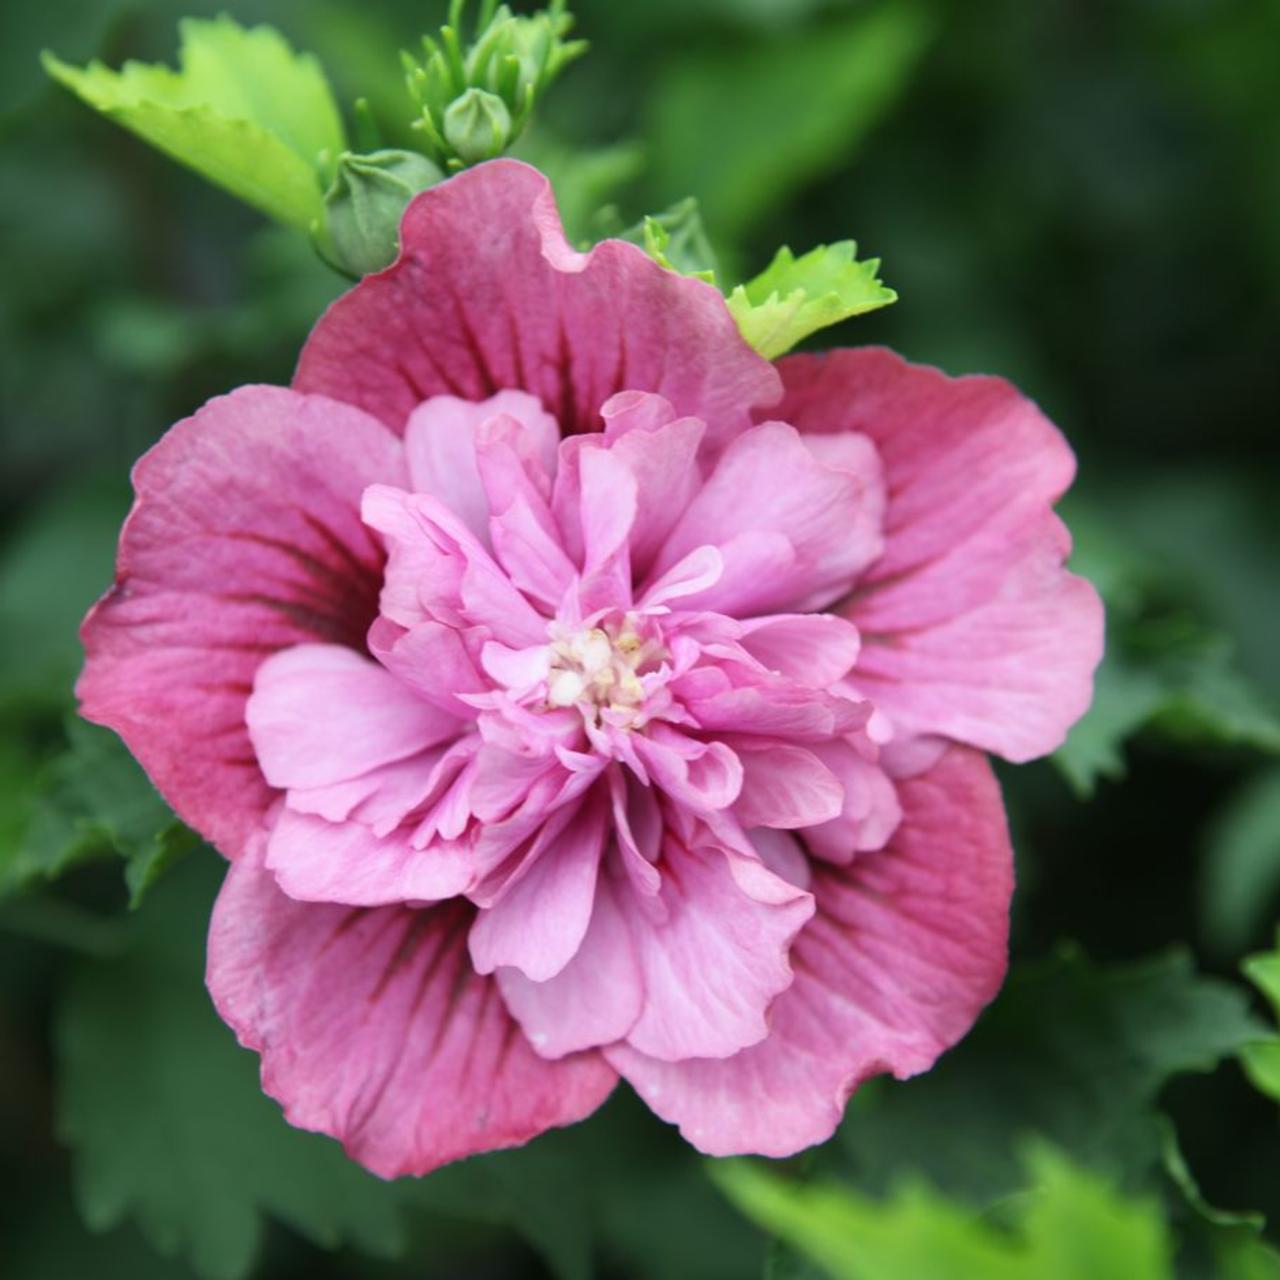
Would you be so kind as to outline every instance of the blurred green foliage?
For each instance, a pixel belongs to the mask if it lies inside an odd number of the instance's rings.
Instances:
[[[965,1277],[947,1254],[1036,1257],[1037,1240],[1111,1241],[1092,1271],[1037,1269],[1036,1276],[1116,1275],[1238,1280],[1278,1275],[1253,1209],[1280,1223],[1280,1113],[1273,1098],[1275,1029],[1238,966],[1269,941],[1280,902],[1280,506],[1277,502],[1280,302],[1280,6],[1248,0],[1045,0],[661,0],[573,5],[592,52],[567,70],[519,148],[555,180],[569,228],[581,240],[696,196],[710,254],[727,282],[765,270],[777,251],[858,239],[902,299],[820,336],[822,345],[886,341],[914,359],[1014,377],[1065,428],[1082,461],[1068,513],[1079,561],[1109,601],[1109,650],[1095,706],[1054,761],[1003,772],[1019,856],[1013,978],[975,1033],[925,1079],[860,1091],[837,1140],[757,1183],[801,1218],[723,1198],[695,1154],[622,1093],[589,1123],[412,1183],[384,1186],[343,1161],[330,1141],[288,1130],[202,992],[199,953],[219,866],[205,849],[189,853],[132,915],[127,906],[191,842],[110,737],[69,723],[78,620],[108,579],[132,461],[171,423],[232,384],[286,380],[307,327],[343,284],[307,246],[91,113],[41,73],[43,48],[72,63],[173,62],[179,18],[213,18],[221,0],[54,0],[0,9],[0,652],[0,1275],[14,1280],[450,1276],[722,1280],[815,1277],[812,1231],[860,1243],[859,1277]],[[324,63],[344,116],[364,93],[387,146],[413,145],[398,53],[445,16],[417,0],[248,0],[231,8],[240,23],[269,22]],[[1248,973],[1274,996],[1274,952]]]

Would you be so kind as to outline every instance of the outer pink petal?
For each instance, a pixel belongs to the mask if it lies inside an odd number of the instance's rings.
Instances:
[[[361,648],[375,612],[383,552],[359,518],[360,494],[371,481],[404,482],[402,447],[381,424],[345,404],[272,387],[247,387],[205,405],[195,416],[176,425],[134,468],[135,506],[122,532],[115,585],[87,617],[82,633],[88,660],[77,687],[83,716],[116,729],[178,814],[230,857],[237,856],[271,800],[245,727],[244,708],[257,667],[272,651],[316,639]]]
[[[726,440],[745,427],[750,407],[777,399],[778,377],[743,341],[717,289],[664,269],[636,246],[609,239],[583,255],[566,242],[547,178],[515,160],[497,160],[466,171],[415,198],[401,227],[402,254],[392,267],[366,279],[333,305],[317,325],[302,354],[294,385],[359,405],[398,431],[417,404],[439,393],[479,401],[504,388],[520,388],[538,396],[566,432],[600,429],[600,408],[611,395],[624,389],[657,392],[671,402],[677,415],[695,415],[707,421],[711,439]]]
[[[1102,651],[1102,611],[1094,590],[1061,569],[1071,546],[1050,510],[1074,476],[1074,459],[1063,438],[1033,404],[1000,378],[950,378],[935,369],[910,365],[885,349],[865,349],[787,358],[779,364],[788,392],[777,414],[812,434],[854,430],[871,437],[881,454],[889,490],[885,551],[842,610],[863,632],[864,650],[858,668],[878,677],[873,696],[901,729],[945,734],[1022,761],[1054,749],[1090,702],[1092,673]]]
[[[635,897],[624,905],[645,987],[644,1009],[627,1037],[636,1052],[669,1062],[689,1057],[722,1058],[763,1039],[768,1032],[766,1013],[770,1004],[793,980],[787,954],[793,939],[814,911],[811,895],[772,874],[761,863],[748,864],[722,848],[686,848],[669,839],[661,866],[664,919],[649,913]]]
[[[1008,908],[1012,887],[1012,858],[998,785],[981,754],[954,746],[930,773],[902,784],[905,820],[886,850],[868,854],[843,869],[815,866],[813,885],[819,910],[791,948],[795,982],[773,1005],[768,1039],[723,1061],[660,1062],[628,1045],[614,1045],[605,1054],[659,1116],[678,1125],[686,1138],[709,1155],[752,1153],[784,1157],[831,1136],[850,1093],[867,1077],[888,1072],[903,1079],[925,1070],[965,1033],[1001,984],[1007,963]]]
[[[612,1088],[616,1076],[597,1054],[581,1054],[552,1063],[537,1057],[509,1015],[492,980],[473,974],[465,946],[472,910],[458,901],[430,909],[387,908],[368,910],[300,903],[287,898],[267,875],[247,859],[231,869],[214,911],[209,940],[208,984],[216,1006],[243,1044],[262,1053],[262,1087],[281,1102],[291,1124],[339,1137],[349,1154],[381,1177],[421,1173],[477,1152],[521,1144],[544,1130],[581,1120],[600,1105]]]
[[[260,664],[245,713],[250,735],[265,778],[276,788],[312,788],[349,780],[453,738],[464,727],[460,719],[428,703],[377,663],[342,645],[305,644],[279,652]]]

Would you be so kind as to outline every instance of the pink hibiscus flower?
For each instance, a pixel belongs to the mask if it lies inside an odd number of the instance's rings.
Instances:
[[[136,467],[137,502],[122,534],[117,583],[86,620],[82,713],[118,730],[178,813],[232,860],[209,935],[208,984],[221,1015],[262,1058],[262,1082],[296,1125],[338,1136],[353,1156],[382,1176],[415,1173],[588,1116],[621,1077],[704,1152],[788,1154],[831,1135],[851,1090],[873,1073],[918,1074],[965,1033],[1003,979],[1012,870],[1001,797],[983,751],[1022,761],[1053,749],[1086,706],[1101,645],[1101,612],[1092,588],[1063,570],[1070,539],[1050,508],[1072,479],[1072,453],[1034,406],[996,378],[952,379],[875,349],[763,362],[742,341],[718,293],[615,241],[580,255],[565,242],[546,180],[525,165],[498,160],[418,196],[405,217],[401,259],[336,302],[307,342],[292,389],[244,387],[175,426]]]

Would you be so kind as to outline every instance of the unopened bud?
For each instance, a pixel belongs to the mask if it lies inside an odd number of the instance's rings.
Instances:
[[[365,154],[346,153],[339,159],[335,178],[325,197],[325,249],[340,268],[354,276],[362,276],[385,268],[393,262],[398,252],[400,221],[408,204],[415,195],[442,180],[442,172],[432,161],[417,153],[399,150],[383,150]]]
[[[443,132],[445,140],[464,165],[472,165],[502,154],[511,139],[511,117],[506,105],[500,97],[481,89],[470,88],[450,104],[443,116]]]

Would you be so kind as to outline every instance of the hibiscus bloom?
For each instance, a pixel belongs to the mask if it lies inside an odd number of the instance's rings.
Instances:
[[[1070,449],[1034,406],[998,378],[950,378],[875,348],[764,362],[744,344],[718,292],[612,240],[583,255],[566,244],[545,178],[517,162],[497,161],[453,177],[409,206],[397,264],[355,287],[319,321],[290,388],[244,387],[175,426],[139,463],[114,586],[86,620],[82,713],[118,731],[179,814],[231,859],[209,937],[208,985],[221,1015],[262,1059],[262,1084],[296,1125],[332,1134],[377,1174],[417,1173],[587,1117],[622,1078],[703,1152],[788,1154],[831,1135],[851,1091],[871,1074],[915,1075],[964,1034],[1005,974],[1011,855],[1000,794],[984,752],[1022,761],[1053,749],[1088,703],[1102,619],[1094,591],[1062,568],[1070,540],[1051,508],[1074,474]]]

